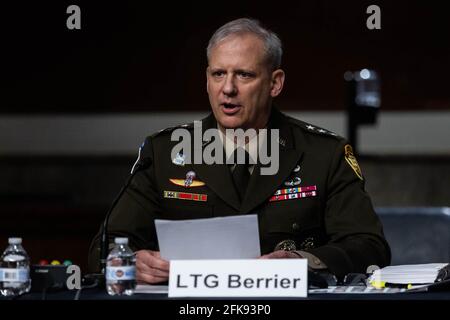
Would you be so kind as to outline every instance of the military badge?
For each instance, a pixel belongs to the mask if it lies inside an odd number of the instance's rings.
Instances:
[[[175,158],[172,159],[172,163],[176,165],[183,166],[184,166],[185,162],[185,156],[183,154],[179,153],[177,153],[175,157]]]
[[[195,180],[196,175],[194,171],[189,171],[188,173],[187,171],[186,178],[184,179],[169,179],[170,182],[178,186],[182,186],[187,188],[192,187],[198,187],[203,186],[206,184],[204,182],[197,180]]]
[[[313,197],[317,196],[317,192],[315,191],[311,191],[307,192],[291,193],[290,194],[276,195],[272,196],[269,200],[269,202],[277,201],[281,201],[288,200],[305,198],[309,197]]]
[[[289,194],[305,192],[315,191],[317,190],[317,186],[315,185],[312,186],[300,187],[289,188],[276,190],[274,194],[275,195]]]
[[[189,188],[194,187],[198,187],[203,186],[206,184],[202,181],[198,180],[192,180],[192,182],[188,181],[187,181],[184,179],[169,179],[169,181],[175,185]]]
[[[187,172],[185,181],[184,182],[185,187],[187,187],[191,186],[196,176],[195,172],[194,171],[191,171]]]
[[[296,186],[300,184],[302,180],[301,179],[300,177],[295,177],[290,180],[284,182],[284,185],[287,186]]]
[[[199,194],[183,192],[169,191],[164,191],[164,198],[174,199],[185,200],[197,201],[206,202],[207,200],[207,195],[205,194]]]
[[[359,178],[362,180],[363,180],[363,178],[361,170],[355,156],[354,156],[352,148],[348,143],[344,148],[345,154],[344,152],[345,158],[345,159],[350,166],[358,177]]]

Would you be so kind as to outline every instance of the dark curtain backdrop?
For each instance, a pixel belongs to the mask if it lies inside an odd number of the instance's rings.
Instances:
[[[9,115],[49,115],[50,120],[54,114],[83,115],[87,113],[126,113],[152,111],[206,111],[209,107],[205,86],[205,49],[209,38],[216,29],[229,20],[244,16],[257,18],[278,33],[284,43],[285,53],[283,67],[287,74],[286,87],[278,103],[283,110],[345,110],[344,71],[371,67],[379,72],[382,80],[382,110],[450,110],[450,94],[448,77],[450,73],[450,20],[444,2],[418,1],[238,1],[158,1],[135,2],[123,1],[74,1],[18,1],[0,4],[0,119]],[[111,203],[123,184],[135,159],[135,155],[119,157],[107,154],[99,156],[0,156],[0,246],[5,247],[9,236],[21,236],[33,263],[43,259],[70,259],[86,272],[89,243],[97,231]],[[368,181],[367,188],[377,206],[448,206],[449,158],[412,157],[406,156],[402,158],[382,157],[359,159]],[[371,31],[366,28],[366,7],[374,3],[381,7],[382,30]],[[66,7],[74,3],[81,7],[81,30],[71,31],[66,28]],[[41,132],[36,132],[35,141],[40,140]]]
[[[279,100],[282,109],[301,110],[343,110],[345,102],[343,76],[344,71],[368,67],[379,71],[382,80],[383,110],[436,110],[450,108],[450,94],[448,88],[448,76],[450,72],[450,23],[443,2],[431,1],[233,1],[220,2],[174,1],[155,2],[57,1],[52,2],[32,1],[1,5],[1,77],[5,79],[0,97],[0,112],[29,113],[67,113],[164,111],[171,110],[205,110],[209,109],[205,86],[205,47],[213,31],[229,20],[243,16],[257,18],[278,33],[284,43],[285,54],[283,66],[287,73],[286,88]],[[366,28],[366,7],[374,3],[381,7],[382,29],[373,31]],[[81,30],[72,31],[66,28],[66,7],[74,3],[81,7]]]

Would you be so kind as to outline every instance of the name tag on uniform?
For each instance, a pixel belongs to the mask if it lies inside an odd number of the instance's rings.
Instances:
[[[169,286],[168,297],[307,297],[307,259],[253,259],[251,260],[171,260],[170,267]]]

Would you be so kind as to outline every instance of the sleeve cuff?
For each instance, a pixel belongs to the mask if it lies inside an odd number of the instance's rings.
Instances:
[[[296,251],[297,253],[307,259],[308,263],[308,267],[312,269],[319,270],[327,269],[328,268],[326,264],[319,259],[319,258],[312,254],[308,252],[304,251]]]

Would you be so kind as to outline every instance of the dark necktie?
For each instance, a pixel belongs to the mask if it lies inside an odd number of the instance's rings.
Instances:
[[[243,201],[248,185],[250,179],[249,166],[249,155],[245,150],[245,163],[239,162],[237,157],[238,147],[233,154],[234,163],[236,164],[232,173],[232,177],[236,188],[239,194],[240,200]],[[241,151],[242,153],[242,148]]]

